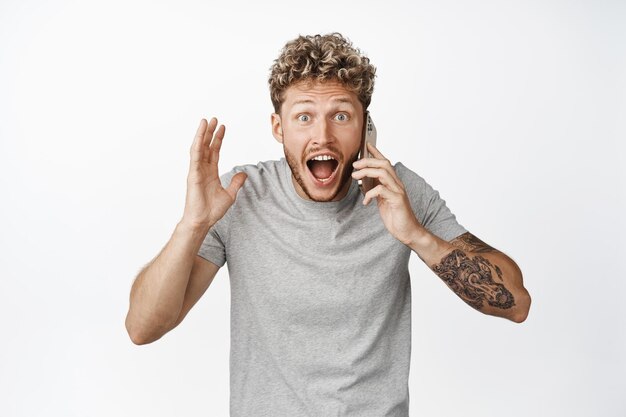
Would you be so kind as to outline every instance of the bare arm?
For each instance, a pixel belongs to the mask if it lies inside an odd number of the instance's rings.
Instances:
[[[219,267],[196,255],[208,230],[198,229],[179,223],[176,227],[172,236],[160,253],[139,273],[132,286],[130,296],[130,305],[125,324],[131,340],[137,344],[152,343],[177,326],[210,285]]]
[[[366,193],[363,203],[368,204],[372,199],[376,199],[381,218],[387,229],[395,238],[409,247],[464,301],[474,308],[486,314],[503,317],[518,323],[525,320],[529,311],[531,300],[529,293],[524,287],[521,271],[514,261],[503,253],[489,246],[468,232],[448,242],[433,234],[422,226],[413,212],[405,187],[391,164],[374,145],[368,143],[368,149],[373,157],[360,159],[353,164],[355,170],[352,174],[352,178],[359,179],[367,177],[374,178],[377,185]]]
[[[523,322],[527,317],[532,299],[523,284],[522,272],[515,262],[505,254],[493,248],[468,232],[448,242],[447,242],[427,232],[413,243],[412,248],[446,284],[449,288],[471,307],[486,314],[505,318],[518,323]]]
[[[247,175],[243,173],[236,174],[227,188],[222,187],[218,172],[219,152],[225,130],[223,125],[216,131],[217,121],[214,117],[209,124],[202,118],[190,150],[191,161],[187,184],[187,193],[183,218],[177,225],[170,239],[161,251],[138,275],[131,288],[129,309],[125,323],[127,330],[132,341],[137,344],[151,343],[161,337],[180,323],[187,313],[209,286],[219,267],[197,255],[201,245],[209,230],[226,212],[234,202],[238,191],[242,187]]]

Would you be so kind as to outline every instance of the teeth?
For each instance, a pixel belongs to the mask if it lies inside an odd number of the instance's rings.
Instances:
[[[314,160],[324,161],[328,160],[332,160],[336,159],[329,155],[320,155],[313,158],[311,159]]]

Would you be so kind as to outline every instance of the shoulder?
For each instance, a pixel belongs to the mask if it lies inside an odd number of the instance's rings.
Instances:
[[[244,194],[255,194],[258,196],[266,192],[271,187],[272,183],[278,182],[281,174],[280,170],[284,168],[282,160],[269,160],[267,161],[260,161],[256,164],[244,164],[235,166],[228,172],[220,176],[221,183],[225,188],[229,184],[232,178],[236,173],[243,172],[247,174],[247,178],[240,192]]]
[[[406,193],[410,200],[414,210],[417,214],[419,219],[423,219],[428,211],[432,201],[438,197],[438,192],[421,176],[401,163],[402,162],[397,162],[394,166],[397,175],[404,185]]]
[[[278,171],[282,166],[282,160],[270,160],[266,161],[260,161],[256,164],[244,164],[235,166],[227,173],[221,176],[221,178],[229,176],[232,177],[236,173],[240,172],[244,172],[253,178],[257,178],[269,175],[278,175]]]
[[[404,184],[407,191],[412,192],[418,193],[422,192],[427,191],[430,186],[425,180],[425,179],[415,172],[404,165],[400,162],[396,162],[394,165],[394,169],[399,178]]]

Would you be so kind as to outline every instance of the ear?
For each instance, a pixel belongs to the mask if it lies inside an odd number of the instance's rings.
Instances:
[[[274,137],[278,142],[282,144],[283,142],[283,134],[282,123],[280,115],[276,113],[272,113],[271,118],[272,129],[272,133]]]

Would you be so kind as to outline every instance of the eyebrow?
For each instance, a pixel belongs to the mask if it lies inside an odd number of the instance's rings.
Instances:
[[[338,97],[331,100],[333,102],[335,102],[353,104],[351,100],[349,98],[345,97]],[[293,105],[302,104],[314,104],[314,100],[310,99],[299,99],[301,100],[296,100],[293,104]]]

